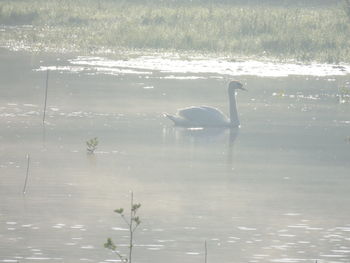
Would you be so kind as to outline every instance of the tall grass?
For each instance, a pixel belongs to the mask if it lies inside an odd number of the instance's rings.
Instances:
[[[289,8],[273,6],[239,6],[230,4],[168,3],[161,3],[151,2],[144,4],[137,2],[102,0],[77,0],[73,1],[55,0],[34,0],[30,1],[19,0],[15,1],[1,1],[0,6],[0,24],[30,24],[34,26],[30,29],[5,30],[0,36],[0,44],[21,42],[27,45],[55,48],[65,48],[88,52],[92,50],[104,48],[115,50],[122,48],[188,50],[207,52],[220,52],[234,55],[276,57],[281,59],[314,60],[325,62],[350,62],[350,22],[344,9],[335,7],[325,8]]]

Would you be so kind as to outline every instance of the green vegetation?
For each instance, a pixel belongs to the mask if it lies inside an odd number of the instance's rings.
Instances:
[[[132,263],[132,254],[134,243],[134,233],[138,227],[141,223],[139,216],[136,216],[138,210],[141,206],[141,204],[135,204],[133,200],[133,194],[131,191],[131,200],[130,213],[130,217],[131,218],[127,219],[124,213],[124,209],[122,208],[114,210],[114,212],[120,215],[123,220],[124,220],[128,227],[129,233],[129,247],[128,245],[129,251],[128,256],[125,256],[118,251],[117,247],[114,243],[111,238],[108,238],[106,243],[104,245],[105,248],[109,249],[115,253],[123,263]]]
[[[34,0],[30,1],[22,0],[13,1],[3,0],[0,4],[0,25],[17,25],[17,27],[5,27],[0,34],[0,46],[30,46],[33,50],[53,50],[76,51],[88,54],[95,52],[113,52],[126,49],[145,49],[204,52],[216,52],[234,56],[259,56],[307,61],[314,60],[324,62],[350,62],[350,4],[345,0],[343,5],[313,8],[307,7],[287,7],[268,5],[246,5],[191,2],[156,1],[143,1],[79,0],[74,1],[62,0]],[[27,27],[19,26],[28,24],[33,26]]]
[[[86,140],[87,152],[89,154],[93,154],[97,148],[98,144],[98,138],[96,137],[91,139],[87,141]]]
[[[349,83],[347,83],[344,85],[339,87],[339,103],[350,103],[350,87]]]

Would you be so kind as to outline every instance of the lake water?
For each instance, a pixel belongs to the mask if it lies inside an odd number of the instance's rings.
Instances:
[[[204,241],[208,246],[208,262],[316,262],[350,262],[350,139],[350,104],[347,98],[340,104],[340,88],[348,79],[348,68],[320,65],[309,66],[243,63],[226,65],[213,61],[198,62],[149,57],[127,60],[80,57],[73,55],[47,55],[2,50],[0,54],[0,262],[115,262],[117,257],[102,246],[108,237],[112,237],[122,253],[126,253],[127,233],[123,220],[112,210],[129,206],[131,189],[136,202],[142,203],[139,214],[142,222],[135,234],[134,262],[204,262]],[[212,105],[228,113],[227,84],[231,77],[241,81],[249,91],[237,93],[238,110],[242,126],[239,130],[211,129],[188,130],[175,127],[162,115],[190,105]],[[50,68],[46,120],[46,125],[42,125],[46,70]],[[96,136],[99,142],[95,155],[87,155],[85,142]],[[30,155],[29,175],[25,196],[22,192],[27,170],[26,154]]]

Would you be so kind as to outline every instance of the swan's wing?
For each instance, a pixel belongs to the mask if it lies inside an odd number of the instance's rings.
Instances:
[[[191,107],[179,110],[178,115],[190,122],[194,124],[203,125],[220,125],[224,123],[227,123],[227,119],[223,113],[219,110],[215,108],[206,106],[201,106],[199,107]]]
[[[208,113],[205,113],[209,116],[210,114],[210,118],[222,121],[227,121],[228,119],[223,113],[223,112],[216,108],[212,107],[204,106],[199,107],[203,109]]]

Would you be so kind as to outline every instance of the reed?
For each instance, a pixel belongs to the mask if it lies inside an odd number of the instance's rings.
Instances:
[[[117,52],[123,48],[204,52],[218,52],[231,55],[265,57],[336,63],[341,62],[350,62],[350,24],[347,9],[335,6],[314,8],[302,7],[288,7],[265,5],[213,4],[209,2],[171,1],[149,1],[145,3],[138,1],[112,1],[108,0],[64,1],[53,0],[47,1],[40,0],[26,1],[22,0],[14,1],[5,0],[0,3],[0,23],[11,24],[11,18],[26,17],[30,15],[31,19],[25,19],[32,27],[5,30],[0,36],[0,45],[26,44],[36,50],[66,50],[77,51],[88,54],[96,52]]]

